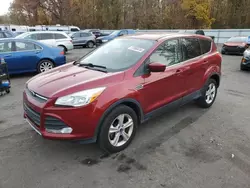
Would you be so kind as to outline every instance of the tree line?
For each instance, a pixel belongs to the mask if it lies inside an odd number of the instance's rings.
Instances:
[[[249,28],[250,24],[250,17],[248,13],[250,9],[250,0],[31,0],[14,0],[7,15],[0,17],[0,22],[3,23],[29,25],[52,25],[56,24],[67,25],[76,25],[83,29],[88,28],[113,29],[123,28],[146,29],[202,29],[211,28],[216,29],[225,28]]]

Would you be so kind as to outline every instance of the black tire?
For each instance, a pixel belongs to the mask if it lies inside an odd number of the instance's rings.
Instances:
[[[87,44],[88,49],[89,48],[93,48],[95,44],[93,41],[88,41]]]
[[[50,66],[51,68],[47,70],[53,69],[54,67],[54,63],[52,61],[45,59],[46,60],[41,60],[38,64],[37,68],[37,72],[40,73],[44,72],[46,71],[42,71],[42,66],[45,64],[50,64]]]
[[[8,88],[4,91],[6,91],[6,93],[10,93],[10,89]]]
[[[245,66],[241,64],[240,69],[242,71],[246,71],[247,69]]]
[[[114,109],[107,115],[102,123],[98,138],[98,143],[100,147],[100,148],[109,153],[115,153],[123,150],[130,144],[134,137],[136,133],[138,122],[138,118],[134,110],[129,107],[124,105],[120,105]],[[133,122],[133,131],[129,139],[123,145],[119,146],[114,146],[110,143],[109,130],[111,126],[111,125],[116,119],[120,114],[125,114],[129,115],[132,118]]]
[[[218,86],[217,82],[213,79],[209,79],[204,86],[201,92],[202,96],[198,99],[196,101],[197,105],[203,108],[208,108],[212,106],[215,100],[216,99]],[[209,87],[211,84],[215,86],[215,94],[213,98],[212,102],[209,102],[209,104],[206,100],[206,93],[209,88]]]
[[[225,51],[221,51],[221,54],[225,55]]]

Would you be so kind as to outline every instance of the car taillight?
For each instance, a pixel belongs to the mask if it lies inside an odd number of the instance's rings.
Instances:
[[[72,42],[74,41],[70,40],[71,43],[74,43]]]
[[[62,51],[61,50],[60,55],[65,55],[64,51]]]

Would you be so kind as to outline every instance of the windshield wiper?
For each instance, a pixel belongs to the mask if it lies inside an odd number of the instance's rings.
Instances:
[[[86,67],[90,69],[96,70],[107,73],[107,67],[98,65],[95,65],[91,63],[86,63],[88,64],[82,63],[77,64],[82,67]],[[100,69],[95,69],[97,68],[102,68]],[[100,70],[103,69],[105,70]]]
[[[79,66],[91,67],[92,68],[97,67],[98,68],[107,69],[107,67],[98,65],[95,65],[91,63],[85,63],[87,64],[83,63],[80,63]]]

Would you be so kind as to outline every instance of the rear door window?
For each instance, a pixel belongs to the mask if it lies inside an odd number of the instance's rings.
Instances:
[[[55,35],[55,39],[66,39],[67,37],[65,35],[56,33]]]
[[[18,52],[25,51],[32,51],[36,49],[35,44],[28,42],[18,42],[14,43],[16,44],[16,51],[20,51]]]
[[[54,39],[54,34],[52,33],[42,33],[40,34],[41,38],[40,40],[49,40]]]
[[[200,43],[199,43],[198,39],[194,38],[182,38],[181,41],[181,46],[183,54],[183,61],[184,61],[195,58],[201,55],[202,54],[201,51]]]
[[[206,53],[210,52],[211,48],[211,43],[212,45],[211,41],[203,39],[200,39],[200,43],[202,54],[206,54]]]

